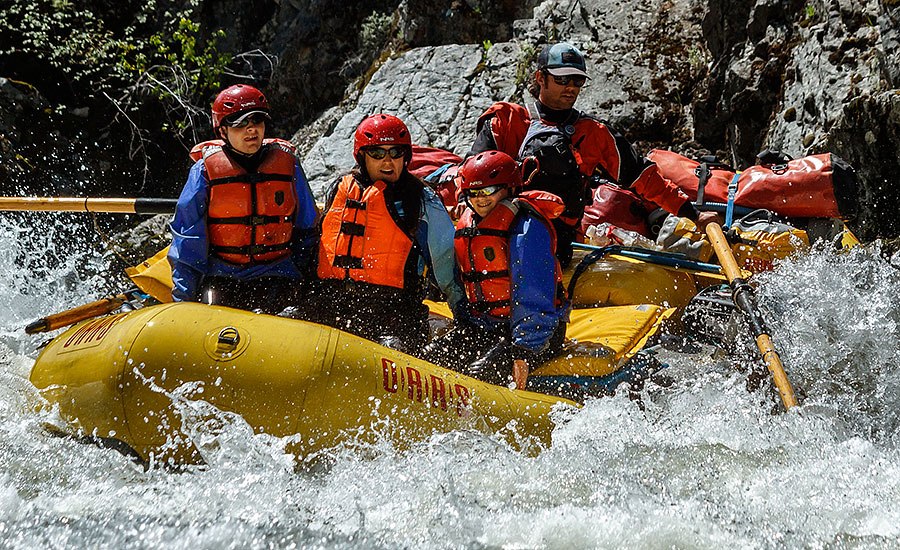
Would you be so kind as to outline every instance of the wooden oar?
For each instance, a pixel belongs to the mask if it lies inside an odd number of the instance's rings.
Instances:
[[[716,223],[711,223],[706,227],[706,232],[725,273],[733,292],[732,296],[736,306],[745,314],[749,322],[762,358],[772,375],[786,410],[798,404],[785,372],[779,356],[772,343],[770,334],[763,321],[750,286],[743,278],[740,270],[720,225]]]
[[[143,214],[157,214],[174,213],[177,199],[159,198],[116,198],[18,197],[0,197],[0,211],[55,211],[78,212],[130,213]]]
[[[25,329],[26,333],[33,334],[47,332],[71,325],[87,319],[107,314],[123,305],[129,298],[126,293],[106,298],[42,318],[29,324]]]

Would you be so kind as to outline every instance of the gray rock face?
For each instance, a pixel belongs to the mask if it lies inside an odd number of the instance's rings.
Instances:
[[[537,51],[548,41],[567,40],[585,52],[591,77],[576,106],[620,128],[642,153],[659,146],[688,154],[712,152],[739,168],[752,164],[759,150],[772,147],[796,157],[828,151],[839,155],[859,170],[862,209],[854,228],[864,236],[900,234],[900,227],[891,218],[897,207],[897,147],[900,140],[895,86],[900,78],[900,9],[898,3],[872,0],[757,0],[751,3],[737,0],[546,0],[534,7],[532,17],[513,22],[515,38],[486,50],[480,45],[416,48],[383,64],[360,94],[296,135],[295,142],[314,142],[303,162],[318,192],[339,172],[354,166],[350,153],[354,128],[367,115],[386,111],[406,121],[416,142],[465,154],[474,138],[476,117],[495,100],[531,101],[527,89]]]
[[[375,74],[354,105],[310,148],[303,162],[316,194],[340,172],[352,168],[354,162],[351,156],[353,131],[364,117],[380,112],[395,114],[407,123],[415,143],[442,148],[464,156],[474,139],[477,117],[495,101],[533,101],[526,89],[535,68],[536,54],[545,42],[531,40],[555,31],[586,53],[588,69],[593,78],[581,94],[577,107],[609,121],[635,139],[657,145],[671,142],[680,124],[690,115],[683,105],[682,90],[689,92],[692,75],[705,64],[700,49],[679,47],[700,33],[700,18],[691,2],[666,2],[662,0],[645,0],[608,6],[597,2],[589,4],[571,0],[542,2],[534,11],[536,18],[515,24],[521,38],[494,45],[486,50],[482,45],[455,45],[414,49],[385,63]],[[303,152],[302,141],[317,130],[311,126],[303,129],[293,138]],[[652,43],[661,51],[650,56],[645,45]]]
[[[515,47],[511,44],[503,44],[486,51],[482,45],[453,45],[415,49],[385,63],[375,74],[353,107],[344,114],[329,133],[314,144],[302,162],[315,194],[320,195],[337,174],[348,170],[356,164],[352,157],[353,135],[358,124],[366,117],[378,113],[389,113],[401,118],[409,129],[414,143],[464,153],[467,149],[477,118],[494,100],[508,98],[515,89],[513,71],[505,61],[514,55]],[[489,83],[485,80],[486,67],[495,67]],[[302,130],[294,139],[297,143],[303,134]]]
[[[416,142],[465,154],[473,141],[477,118],[493,101],[531,102],[527,89],[538,50],[548,42],[567,40],[585,52],[591,77],[576,106],[618,127],[644,154],[652,147],[667,148],[690,155],[713,153],[740,169],[752,163],[760,150],[773,147],[795,156],[831,151],[858,168],[862,208],[855,227],[861,236],[897,237],[900,227],[892,220],[898,206],[897,153],[900,137],[896,98],[900,84],[900,0],[497,0],[351,0],[340,7],[326,1],[264,0],[252,5],[226,0],[202,3],[202,24],[227,30],[227,48],[235,53],[258,48],[269,56],[244,57],[244,73],[254,75],[269,96],[278,119],[273,135],[291,134],[318,194],[340,173],[351,168],[352,133],[363,117],[380,112],[395,114],[407,123]],[[129,144],[97,152],[94,138],[79,133],[90,113],[67,112],[65,126],[39,106],[41,91],[0,82],[0,182],[52,182],[53,193],[93,191],[71,167],[83,165],[104,184],[118,171]],[[155,185],[153,193],[168,195],[184,179],[177,165],[178,181]],[[160,163],[176,165],[171,155],[155,152]]]
[[[859,237],[866,240],[871,240],[877,237],[895,237],[900,234],[900,221],[897,214],[900,201],[897,176],[900,172],[900,90],[893,89],[868,95],[864,94],[850,100],[844,106],[820,144],[821,150],[834,152],[851,163],[856,168],[860,183],[860,196],[861,208],[852,226]]]
[[[860,94],[881,89],[889,78],[882,69],[883,53],[878,47],[883,42],[878,25],[860,24],[860,18],[870,22],[878,19],[879,2],[868,2],[851,11],[843,11],[836,2],[827,12],[811,15],[807,25],[800,27],[794,39],[800,42],[791,50],[790,61],[785,69],[786,79],[776,114],[771,122],[766,138],[768,144],[794,156],[801,156],[822,150],[832,125],[842,116],[844,106]]]

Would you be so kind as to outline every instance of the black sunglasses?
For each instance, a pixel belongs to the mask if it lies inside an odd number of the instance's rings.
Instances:
[[[257,125],[265,122],[267,118],[264,114],[256,113],[242,119],[240,122],[232,122],[224,121],[223,124],[229,127],[236,128],[243,128],[247,127],[251,123]]]
[[[570,82],[573,86],[581,88],[586,82],[586,77],[582,76],[574,75],[558,76],[547,73],[554,81],[557,85],[564,86],[568,86]]]
[[[404,156],[406,152],[404,148],[397,146],[395,146],[388,149],[377,147],[364,148],[365,154],[374,159],[379,160],[383,159],[387,154],[393,159],[398,159]]]

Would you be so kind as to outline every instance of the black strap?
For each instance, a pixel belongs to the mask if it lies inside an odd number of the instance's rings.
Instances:
[[[233,217],[225,218],[219,218],[209,217],[209,224],[214,225],[220,224],[225,225],[253,225],[257,226],[262,225],[280,223],[289,223],[293,221],[292,216],[268,216],[256,215],[254,216]]]
[[[485,227],[484,229],[477,227],[466,227],[455,230],[455,237],[468,238],[479,236],[492,236],[506,238],[512,233],[508,230],[490,229]]]
[[[217,178],[210,180],[209,185],[211,186],[234,183],[243,183],[252,184],[270,181],[278,181],[293,182],[293,174],[287,174],[261,173],[257,172],[255,173],[249,173]]]
[[[348,198],[345,203],[345,207],[349,208],[361,210],[365,210],[367,202],[361,201],[356,199]]]
[[[284,242],[286,243],[268,245],[258,244],[254,245],[238,246],[210,245],[210,249],[215,252],[222,254],[231,254],[250,255],[250,256],[290,249],[291,242]]]
[[[471,304],[476,311],[480,313],[485,314],[496,308],[507,307],[510,305],[510,300],[506,300],[488,301],[481,301],[475,302]]]
[[[477,283],[490,279],[501,278],[510,276],[510,271],[506,268],[505,270],[487,271],[475,271],[461,274],[461,278],[464,282]]]
[[[357,236],[361,237],[364,236],[365,226],[361,224],[346,221],[342,221],[340,228],[340,233],[351,236]]]
[[[567,292],[568,296],[574,296],[575,287],[580,276],[595,263],[607,255],[622,249],[617,245],[613,245],[598,249],[585,256],[576,267],[570,280]]]
[[[334,267],[346,269],[363,269],[362,258],[346,255],[336,255],[333,263]]]
[[[705,187],[711,174],[711,172],[707,164],[704,162],[698,166],[698,187],[696,203],[701,206],[704,204]]]

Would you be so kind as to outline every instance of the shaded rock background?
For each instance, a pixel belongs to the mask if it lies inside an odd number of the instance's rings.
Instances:
[[[416,143],[467,152],[478,115],[495,100],[527,100],[526,86],[537,50],[547,41],[568,40],[586,52],[591,80],[576,105],[621,129],[644,154],[652,147],[670,148],[688,155],[712,153],[740,168],[751,164],[760,150],[771,147],[795,156],[831,151],[850,162],[859,171],[862,208],[852,226],[862,238],[895,237],[900,233],[895,217],[900,121],[898,26],[900,6],[896,0],[626,0],[618,3],[593,0],[553,0],[523,2],[470,0],[346,2],[337,10],[331,2],[286,0],[246,3],[233,1],[200,3],[199,19],[208,29],[225,28],[230,50],[268,54],[242,57],[238,71],[264,87],[280,119],[274,133],[294,138],[315,188],[319,191],[340,172],[351,167],[350,145],[353,129],[364,116],[380,111],[392,112],[407,121]],[[34,120],[44,111],[40,89],[0,81],[0,183],[6,193],[27,173],[31,180],[77,182],[111,163],[128,173],[130,160],[120,158],[88,124],[74,124],[86,138],[71,130],[54,133]],[[141,195],[176,195],[190,163],[170,157],[154,158],[152,184],[140,190]],[[42,160],[24,146],[46,141],[80,159],[85,171]],[[123,194],[135,193],[124,180],[107,186]],[[69,105],[63,117],[77,117],[79,105]],[[95,140],[95,150],[70,146]],[[107,128],[107,143],[123,138]],[[2,68],[0,76],[16,77],[15,69]]]

